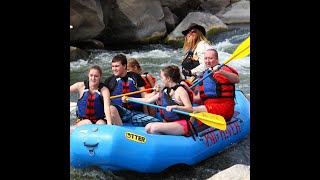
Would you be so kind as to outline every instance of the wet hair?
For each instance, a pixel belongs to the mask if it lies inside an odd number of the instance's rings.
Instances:
[[[181,79],[181,75],[179,67],[175,65],[170,65],[172,66],[168,66],[161,69],[163,70],[161,70],[164,74],[165,77],[171,77],[174,82],[179,83],[182,78]]]
[[[95,65],[91,66],[88,70],[88,74],[92,68],[93,69],[100,71],[99,72],[100,76],[102,76],[102,71],[101,67],[97,65]]]
[[[132,67],[137,66],[138,70],[138,74],[141,74],[142,72],[142,68],[140,66],[139,61],[138,63],[137,59],[133,58],[129,58],[131,59],[128,59],[128,65],[126,66],[130,67],[134,68]]]
[[[122,65],[126,65],[127,67],[127,59],[125,55],[121,54],[117,54],[117,55],[113,57],[112,62],[112,63],[115,62],[120,62]]]
[[[206,50],[209,51],[213,51],[217,59],[218,59],[218,53],[215,49],[211,48],[210,48]]]

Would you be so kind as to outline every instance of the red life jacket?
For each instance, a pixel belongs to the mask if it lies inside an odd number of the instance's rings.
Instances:
[[[206,100],[204,99],[213,98],[234,98],[235,96],[235,84],[231,83],[230,82],[225,76],[221,74],[217,74],[213,73],[212,75],[205,79],[199,84],[199,88],[200,98]],[[235,70],[230,67],[226,65],[225,65],[221,67],[224,69],[223,70],[234,73],[238,74]],[[209,70],[205,70],[207,71],[202,72],[200,76],[200,80],[202,78],[206,75],[212,71]]]

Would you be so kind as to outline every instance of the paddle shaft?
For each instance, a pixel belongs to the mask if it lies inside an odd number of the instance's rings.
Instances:
[[[157,108],[166,109],[166,107],[160,106],[153,104],[143,102],[134,100],[129,98],[128,99],[129,102],[133,102],[145,105],[150,106]],[[174,109],[172,109],[172,111],[178,113],[186,115],[190,115],[190,113]]]
[[[149,89],[145,89],[141,90],[128,93],[118,95],[114,96],[111,96],[110,99],[119,98],[119,97],[131,95],[143,92],[151,90],[153,90],[153,88],[147,88]]]
[[[190,89],[194,87],[200,83],[205,79],[211,75],[212,75],[213,71],[212,71],[209,73],[201,79],[199,80],[191,86],[190,85]],[[218,67],[219,70],[224,64],[224,63],[220,65]]]
[[[212,70],[210,73],[209,73],[201,79],[199,80],[191,86],[190,85],[190,89],[191,89],[196,86],[200,83],[205,79],[210,76],[213,72]]]

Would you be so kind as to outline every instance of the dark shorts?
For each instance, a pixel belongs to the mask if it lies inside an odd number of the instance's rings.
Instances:
[[[149,123],[152,122],[162,122],[162,120],[160,120],[152,116],[150,116],[142,112],[133,110],[130,110],[118,105],[112,104],[112,105],[116,107],[122,120],[122,122],[126,123],[127,122],[131,122],[133,125],[138,126],[144,126]]]

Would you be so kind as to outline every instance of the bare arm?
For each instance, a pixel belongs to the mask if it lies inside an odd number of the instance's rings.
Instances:
[[[167,106],[166,110],[170,112],[173,109],[189,112],[193,112],[192,103],[190,101],[189,96],[187,92],[183,87],[179,87],[179,89],[178,87],[175,93],[175,96],[179,98],[183,105],[182,106],[178,105]]]
[[[126,98],[135,100],[148,103],[153,103],[157,101],[159,96],[159,93],[156,94],[149,98],[141,98],[127,97],[126,96],[122,97],[122,102],[126,103],[129,102],[125,100]]]
[[[110,108],[110,93],[108,88],[104,87],[101,89],[101,93],[103,97],[104,107],[104,111],[106,116],[107,122],[108,125],[112,125],[111,115]]]
[[[185,81],[181,81],[180,84],[183,84],[189,91],[193,93],[193,97],[196,95],[192,89],[190,89],[190,88],[186,82]]]
[[[70,86],[70,92],[72,93],[79,92],[79,99],[82,95],[84,90],[84,86],[85,86],[83,82],[78,82],[74,83],[74,84]]]
[[[78,82],[74,83],[74,84],[70,86],[70,92],[78,92],[79,90],[80,82]]]
[[[202,101],[200,97],[200,93],[198,92],[195,96],[194,94],[193,101],[194,104],[199,104],[199,106],[202,102]]]
[[[221,68],[218,70],[214,72],[217,74],[221,74],[225,76],[231,83],[235,84],[240,82],[240,79],[238,74],[231,72],[226,71]],[[216,65],[213,69],[213,70],[217,69],[217,67]]]

